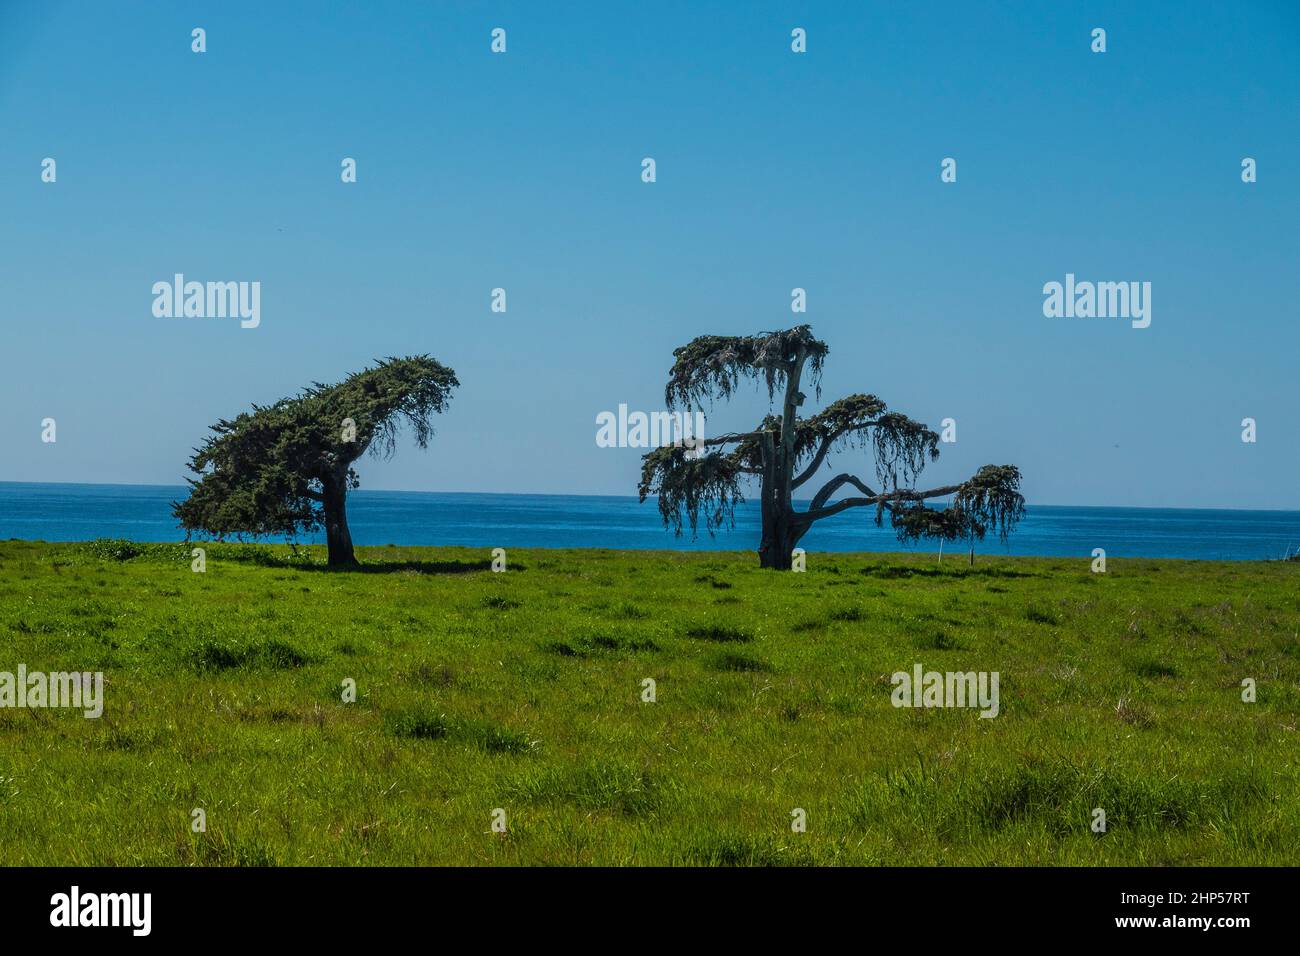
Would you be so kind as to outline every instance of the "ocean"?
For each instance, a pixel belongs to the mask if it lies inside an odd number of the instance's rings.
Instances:
[[[355,545],[460,545],[476,547],[521,547],[698,550],[755,550],[758,542],[758,507],[750,502],[737,510],[735,530],[677,537],[663,527],[653,500],[642,504],[632,497],[379,491],[359,489],[348,497],[349,522]],[[1108,557],[1186,558],[1226,560],[1277,559],[1300,548],[1300,512],[1052,506],[1029,505],[1023,522],[1005,545],[992,537],[976,546],[977,554],[1091,557],[1094,548],[1104,548]],[[171,515],[170,503],[187,495],[187,486],[121,485],[0,482],[0,539],[74,541],[105,537],[147,541],[180,541],[184,536]],[[937,551],[937,543],[902,546],[888,527],[876,528],[870,509],[859,509],[817,523],[800,545],[809,551]],[[320,543],[324,535],[300,536],[301,542]],[[946,551],[962,552],[962,547],[944,546]]]

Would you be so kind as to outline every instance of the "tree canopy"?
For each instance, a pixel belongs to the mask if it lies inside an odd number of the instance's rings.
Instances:
[[[452,389],[459,385],[454,372],[427,355],[385,359],[333,385],[314,383],[299,394],[216,423],[204,443],[195,450],[188,466],[199,478],[188,480],[192,490],[185,501],[173,504],[174,513],[186,531],[201,531],[220,538],[229,535],[291,535],[325,529],[331,566],[355,563],[346,517],[345,492],[360,485],[353,463],[366,452],[391,458],[403,424],[410,430],[419,448],[426,449],[433,434],[432,416],[447,409]]]
[[[696,534],[701,523],[709,533],[734,522],[735,507],[743,501],[745,485],[758,481],[763,529],[759,552],[764,567],[789,568],[793,548],[815,522],[855,507],[872,507],[879,525],[886,510],[901,541],[930,538],[979,540],[991,529],[1005,540],[1023,514],[1019,469],[1011,465],[986,465],[964,482],[924,489],[914,487],[927,463],[939,457],[939,434],[889,407],[872,394],[852,394],[803,419],[797,414],[807,398],[800,389],[805,377],[820,400],[820,378],[828,347],[805,326],[752,336],[701,336],[677,350],[665,392],[667,406],[693,408],[731,399],[743,381],[764,385],[770,401],[781,400],[780,414],[769,413],[753,431],[705,438],[702,450],[666,445],[644,456],[639,493],[642,501],[654,494],[665,524],[679,534],[687,526]],[[874,461],[875,488],[851,472],[836,475],[814,493],[805,511],[795,509],[792,494],[815,476],[833,452],[852,448],[870,450]],[[952,497],[942,510],[926,506],[926,500]],[[831,500],[845,486],[860,494]]]

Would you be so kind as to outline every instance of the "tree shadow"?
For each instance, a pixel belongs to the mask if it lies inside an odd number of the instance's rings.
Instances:
[[[919,568],[889,565],[869,566],[859,569],[862,575],[888,579],[898,579],[916,576],[927,577],[964,577],[969,576],[999,578],[1025,578],[1042,576],[1035,573],[992,567],[961,567],[951,570],[944,568]]]
[[[228,557],[227,560],[247,562],[268,568],[337,574],[382,574],[409,573],[433,575],[448,575],[492,571],[492,561],[488,559],[463,561],[434,561],[400,560],[359,562],[351,565],[331,566],[325,563],[261,554]],[[526,566],[512,561],[507,568],[510,573],[526,570]]]
[[[333,573],[366,573],[373,574],[410,573],[434,575],[462,574],[492,570],[492,559],[425,561],[411,559],[399,560],[363,560],[351,565],[330,566],[322,560],[313,560],[308,551],[301,551],[284,555],[272,552],[269,548],[242,544],[236,549],[225,548],[226,542],[213,542],[199,541],[200,546],[214,549],[208,558],[275,569]],[[506,570],[513,572],[526,570],[526,565],[512,560]]]
[[[355,573],[376,574],[409,573],[435,575],[462,574],[492,570],[492,561],[488,559],[465,561],[382,561],[364,562],[353,565],[332,567],[324,564],[304,565],[286,561],[283,566],[330,573]],[[512,561],[508,567],[510,573],[525,570],[525,566]]]

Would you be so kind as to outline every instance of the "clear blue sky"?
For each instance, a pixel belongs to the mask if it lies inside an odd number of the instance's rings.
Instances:
[[[180,483],[189,452],[216,419],[353,371],[381,355],[428,352],[455,369],[462,383],[430,449],[359,463],[364,488],[634,494],[640,452],[595,446],[595,416],[604,409],[659,409],[672,350],[700,333],[746,334],[808,321],[829,346],[823,398],[868,391],[933,426],[953,416],[959,438],[925,474],[937,484],[964,477],[984,462],[1020,464],[1031,503],[1300,509],[1300,3],[1213,3],[247,3],[127,4],[0,2],[0,480]],[[233,320],[155,319],[150,286],[178,271],[193,279],[261,281],[262,326],[244,331]],[[1042,285],[1070,272],[1082,279],[1151,281],[1153,322],[1044,318]],[[712,413],[710,432],[756,424],[768,403],[756,389]],[[835,470],[871,471],[860,452],[834,458]],[[807,316],[790,314],[790,289],[807,288]],[[958,159],[958,183],[940,183],[940,160]],[[340,183],[342,157],[357,158],[358,183]],[[489,311],[490,289],[507,289],[508,313]],[[789,51],[794,26],[808,30],[808,54]],[[507,29],[508,53],[490,53],[490,30]],[[58,444],[40,442],[42,418],[58,420]],[[657,159],[658,183],[640,182],[642,157]],[[1240,161],[1257,159],[1259,182],[1241,183]],[[1090,30],[1107,29],[1107,53],[1090,52]],[[1245,416],[1258,420],[1258,443],[1239,440]],[[206,28],[208,53],[190,52],[194,26]],[[45,156],[57,159],[58,182],[39,181]]]

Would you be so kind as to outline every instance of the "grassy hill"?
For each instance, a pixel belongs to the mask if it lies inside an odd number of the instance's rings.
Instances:
[[[200,574],[181,545],[58,545],[0,542],[0,671],[104,671],[107,680],[102,718],[62,710],[0,709],[0,864],[1242,864],[1300,863],[1300,564],[1111,560],[1107,574],[1090,573],[1090,559],[945,559],[927,555],[810,555],[806,574],[761,572],[752,554],[510,550],[506,573],[491,573],[486,551],[455,548],[360,548],[361,572],[325,572],[319,551],[212,544]],[[889,675],[921,663],[926,670],[1000,672],[1000,716],[982,720],[974,709],[896,709]],[[1106,810],[1107,833],[1091,832],[1093,808]],[[1241,681],[1256,679],[1258,701],[1243,703]],[[806,811],[807,832],[791,832],[793,809]],[[504,809],[507,833],[492,833],[493,809]],[[192,832],[193,809],[206,811],[207,832]],[[643,679],[655,680],[656,702],[642,702]],[[356,681],[356,703],[340,699],[347,678]]]

